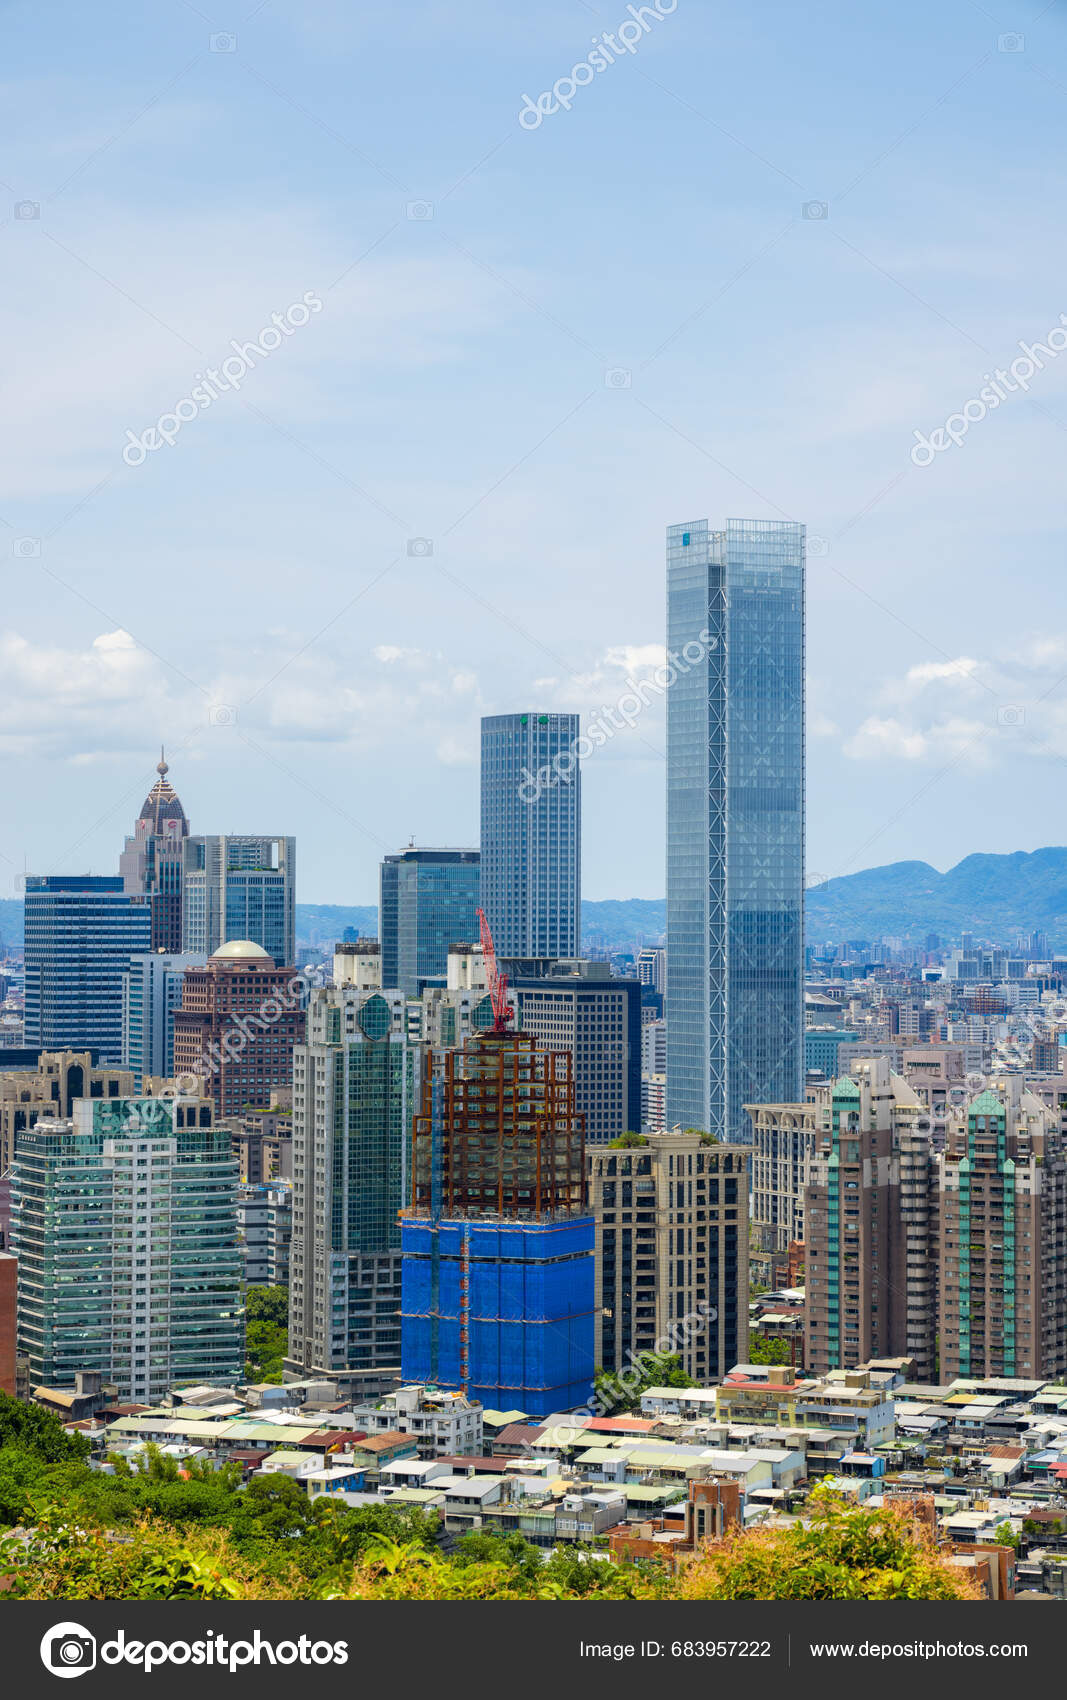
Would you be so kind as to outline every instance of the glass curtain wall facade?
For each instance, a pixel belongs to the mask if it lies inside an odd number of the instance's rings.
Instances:
[[[667,694],[667,955],[667,1124],[708,1130],[731,1142],[748,1143],[752,1134],[745,1103],[795,1103],[803,1097],[804,606],[805,530],[799,523],[731,520],[718,532],[702,520],[668,528],[668,649],[677,675]]]
[[[411,1119],[417,1104],[421,1047],[407,1038],[407,1005],[402,993],[344,987],[313,992],[308,1008],[308,1040],[294,1051],[293,1126],[293,1232],[290,1268],[289,1368],[303,1374],[327,1374],[368,1393],[395,1380],[400,1368],[400,1212],[407,1185]]]
[[[480,903],[480,855],[476,849],[419,849],[412,847],[383,859],[380,876],[380,924],[383,986],[400,988],[408,998],[417,998],[428,983],[445,983],[449,947],[456,942],[471,943],[480,937],[476,912]]]
[[[295,963],[295,838],[205,835],[187,838],[184,851],[183,951],[211,955],[228,941],[247,939],[261,946],[279,967]]]
[[[492,930],[498,957],[574,957],[580,953],[580,770],[576,747],[581,732],[579,715],[526,713],[485,717],[481,724],[481,902]]]
[[[237,1235],[238,1166],[228,1129],[214,1127],[211,1105],[201,1100],[147,1099],[76,1101],[73,1120],[41,1120],[22,1137],[12,1173],[13,1247],[19,1260],[18,1340],[35,1384],[71,1388],[78,1370],[100,1370],[126,1400],[154,1402],[176,1384],[241,1379],[244,1371],[244,1316],[241,1297],[242,1264]]]
[[[97,1049],[100,1062],[117,1064],[121,1061],[123,976],[131,957],[150,950],[151,914],[147,896],[125,893],[121,876],[27,876],[25,894],[25,1046],[40,1051]]]

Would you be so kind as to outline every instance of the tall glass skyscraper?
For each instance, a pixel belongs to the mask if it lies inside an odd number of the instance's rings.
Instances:
[[[480,900],[480,855],[476,849],[423,849],[411,847],[383,859],[380,876],[380,934],[383,986],[402,990],[409,998],[419,997],[425,984],[445,981],[449,948],[455,942],[475,942],[480,934],[476,913]]]
[[[499,957],[576,957],[580,952],[580,771],[576,747],[580,733],[579,715],[530,713],[485,717],[481,724],[481,902],[492,930]]]
[[[125,893],[122,876],[28,876],[25,885],[25,1046],[39,1050],[97,1049],[101,1063],[119,1063],[122,1052],[122,979],[131,957],[150,951],[151,917],[148,896]]]
[[[721,532],[698,520],[668,528],[667,554],[669,663],[677,674],[667,693],[667,1125],[696,1126],[737,1144],[751,1141],[745,1103],[800,1101],[803,1084],[804,616],[805,528],[799,523],[729,520]]]
[[[327,1375],[363,1396],[395,1387],[400,1368],[401,1255],[399,1213],[404,1204],[412,1117],[416,1108],[422,1047],[408,1038],[406,999],[398,990],[348,985],[313,991],[308,1008],[307,1043],[295,1048],[293,1070],[293,1225],[290,1262],[289,1368],[302,1376]]]
[[[291,837],[265,837],[238,835],[203,835],[184,840],[183,907],[183,951],[210,955],[231,940],[249,940],[261,946],[280,968],[295,963],[295,839]]]

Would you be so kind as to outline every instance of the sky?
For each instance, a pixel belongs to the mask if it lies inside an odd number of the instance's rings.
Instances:
[[[967,854],[1067,843],[1067,644],[1062,477],[1067,432],[1067,266],[1067,5],[894,4],[676,0],[671,12],[611,0],[363,6],[320,0],[159,0],[151,7],[5,4],[0,299],[6,333],[0,418],[1,895],[17,895],[24,872],[113,872],[164,744],[193,831],[296,834],[301,901],[373,903],[381,855],[402,845],[477,843],[479,716],[500,711],[611,708],[663,660],[665,526],[689,519],[790,518],[808,525],[808,867],[812,881],[912,857],[946,868]],[[584,764],[584,889],[589,899],[664,893],[664,713],[659,699]]]

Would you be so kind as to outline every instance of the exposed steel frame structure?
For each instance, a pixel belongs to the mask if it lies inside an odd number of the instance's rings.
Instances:
[[[483,1217],[536,1221],[583,1214],[586,1208],[585,1135],[584,1116],[576,1112],[571,1053],[545,1049],[534,1036],[512,1031],[490,1031],[469,1039],[462,1048],[430,1053],[423,1081],[421,1111],[413,1118],[411,1207],[414,1215],[427,1215],[435,1206],[444,1216]],[[433,1082],[436,1075],[440,1088],[439,1125],[434,1127]],[[436,1161],[439,1187],[433,1186]]]

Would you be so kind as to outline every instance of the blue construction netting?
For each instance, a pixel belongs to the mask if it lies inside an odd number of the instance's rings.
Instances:
[[[402,1325],[402,1378],[456,1388],[462,1386],[462,1326],[467,1328],[468,1392],[488,1404],[540,1415],[584,1403],[590,1397],[594,1364],[594,1230],[592,1217],[550,1225],[423,1220],[403,1222]],[[467,1302],[464,1308],[461,1279],[464,1231],[469,1241]],[[437,1265],[437,1295],[434,1303],[432,1270]]]

